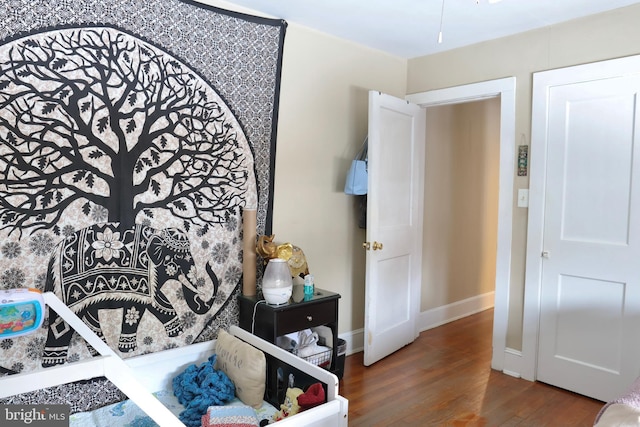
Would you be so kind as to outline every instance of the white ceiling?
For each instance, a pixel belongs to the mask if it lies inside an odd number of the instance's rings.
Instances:
[[[444,0],[444,9],[442,0],[229,0],[230,3],[249,8],[267,15],[345,39],[404,58],[414,58],[542,27],[626,6],[640,2],[635,0],[504,0],[490,4],[488,0]],[[442,10],[442,44],[438,43]]]

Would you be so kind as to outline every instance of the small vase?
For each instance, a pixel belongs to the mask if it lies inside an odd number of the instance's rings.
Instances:
[[[265,299],[268,304],[279,305],[287,303],[292,294],[293,283],[289,266],[285,260],[278,258],[274,258],[269,261],[264,271],[262,282],[262,292]]]

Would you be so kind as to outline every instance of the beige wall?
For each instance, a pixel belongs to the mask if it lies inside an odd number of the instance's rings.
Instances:
[[[640,4],[610,12],[513,36],[433,55],[409,60],[407,94],[512,76],[517,78],[516,99],[516,144],[530,141],[532,77],[534,72],[631,55],[640,53]],[[517,349],[521,348],[527,217],[527,210],[514,208],[512,263],[511,268],[510,301],[507,346]],[[516,177],[514,185],[514,202],[516,189],[528,187],[528,177]]]
[[[358,228],[358,213],[356,197],[343,194],[345,177],[351,161],[359,149],[367,133],[368,113],[368,90],[377,90],[399,97],[404,97],[406,90],[406,60],[401,59],[292,24],[286,30],[276,154],[273,232],[279,242],[290,241],[304,250],[317,287],[340,293],[339,312],[339,332],[344,333],[364,328],[364,281],[365,255],[361,245],[365,238],[364,230]],[[221,1],[206,2],[232,11],[250,12]]]
[[[356,197],[343,194],[344,182],[351,160],[359,149],[367,133],[368,91],[373,88],[403,98],[406,84],[406,61],[314,32],[290,26],[286,35],[277,146],[273,231],[278,239],[294,242],[304,250],[318,287],[340,293],[342,298],[339,303],[339,333],[351,331],[364,327],[364,275],[365,255],[361,245],[365,238],[364,230],[358,228],[358,214]]]
[[[489,100],[445,106],[427,108],[427,134],[425,152],[425,195],[421,311],[429,310],[490,292],[495,289],[498,204],[500,101],[498,97]]]

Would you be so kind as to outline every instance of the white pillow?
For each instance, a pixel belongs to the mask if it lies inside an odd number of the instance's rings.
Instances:
[[[233,336],[224,330],[220,329],[218,335],[215,346],[216,358],[216,366],[213,368],[221,370],[229,377],[234,384],[236,389],[236,394],[241,401],[245,404],[253,407],[258,408],[262,405],[266,386],[266,359],[264,353],[256,348]]]

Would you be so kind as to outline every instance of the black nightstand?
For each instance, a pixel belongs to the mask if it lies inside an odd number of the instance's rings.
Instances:
[[[333,351],[329,370],[335,373],[338,348],[338,304],[339,294],[316,288],[313,296],[304,297],[303,285],[294,285],[292,295],[288,303],[280,305],[271,305],[266,303],[261,293],[255,296],[239,295],[239,326],[244,329],[270,342],[275,344],[277,337],[294,332],[318,326],[326,326],[331,329],[333,341],[332,345]]]

